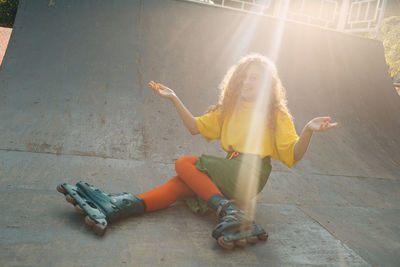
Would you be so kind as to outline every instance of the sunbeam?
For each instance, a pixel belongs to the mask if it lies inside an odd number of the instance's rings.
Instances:
[[[245,143],[245,152],[251,151],[250,155],[244,155],[238,176],[238,184],[235,195],[240,196],[240,199],[243,200],[242,207],[251,218],[254,219],[256,206],[256,198],[259,181],[259,175],[257,170],[259,170],[263,160],[259,157],[252,156],[252,154],[259,154],[265,140],[264,139],[265,131],[268,127],[265,114],[267,114],[272,84],[273,86],[273,73],[276,71],[270,69],[263,72],[261,84],[256,96],[253,100],[254,104],[252,115],[249,123],[248,132]],[[279,55],[279,51],[285,24],[285,19],[288,9],[288,1],[285,1],[283,6],[280,20],[278,26],[275,31],[274,38],[271,39],[270,51],[267,53],[273,62],[277,61]]]

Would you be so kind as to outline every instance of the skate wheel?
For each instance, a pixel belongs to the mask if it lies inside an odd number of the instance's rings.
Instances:
[[[105,232],[106,228],[106,226],[100,223],[98,223],[93,226],[93,230],[95,233],[96,234],[100,236],[103,236]]]
[[[78,205],[76,205],[75,208],[76,211],[81,214],[86,215],[87,213]]]
[[[248,243],[251,244],[253,244],[257,243],[258,239],[257,236],[251,236],[246,238]]]
[[[63,188],[61,184],[57,185],[57,188],[56,188],[58,192],[65,194],[67,194],[67,191]]]
[[[257,236],[259,240],[266,241],[268,238],[268,234],[266,233],[262,234],[261,234]]]
[[[234,243],[232,242],[228,242],[224,240],[223,236],[220,236],[217,241],[218,244],[222,247],[226,249],[232,249],[234,247]]]
[[[68,194],[66,196],[66,201],[70,203],[75,205],[76,204],[77,204],[76,200],[73,198]]]
[[[98,223],[92,219],[87,215],[85,218],[85,223],[90,227],[92,227]]]
[[[245,247],[247,245],[247,241],[244,237],[243,239],[240,239],[235,241],[235,245],[241,247]]]

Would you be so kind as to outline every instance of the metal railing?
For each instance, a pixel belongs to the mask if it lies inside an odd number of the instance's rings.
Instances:
[[[257,14],[286,20],[344,32],[373,32],[377,33],[382,21],[387,2],[387,0],[185,0],[187,1],[194,2],[231,9],[238,10],[249,13]]]

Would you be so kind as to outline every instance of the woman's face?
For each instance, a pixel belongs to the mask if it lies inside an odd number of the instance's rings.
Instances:
[[[254,101],[257,97],[259,91],[262,86],[265,86],[265,81],[264,76],[265,72],[264,68],[260,66],[255,64],[251,64],[248,68],[244,78],[241,93],[241,98],[247,101]]]

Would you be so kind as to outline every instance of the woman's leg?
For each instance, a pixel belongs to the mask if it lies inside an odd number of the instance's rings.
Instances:
[[[161,186],[137,196],[142,198],[146,205],[146,211],[153,211],[165,208],[181,198],[198,195],[206,201],[212,196],[216,194],[222,195],[222,194],[209,177],[204,173],[198,170],[195,165],[198,157],[194,156],[185,156],[177,160],[175,164],[175,168],[178,175],[174,177],[165,184]]]
[[[196,164],[198,157],[196,156],[185,156],[178,159],[175,164],[175,168],[179,178],[195,193],[203,199],[203,200],[208,201],[210,197],[216,194],[223,196],[223,195],[217,187],[213,182],[206,174],[202,172],[197,169]]]
[[[178,177],[176,176],[171,179],[165,184],[140,195],[138,197],[142,198],[145,203],[146,207],[146,212],[151,211],[162,209],[167,207],[176,201],[181,198],[195,196],[195,193]]]

